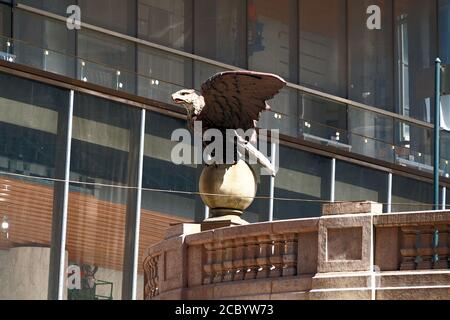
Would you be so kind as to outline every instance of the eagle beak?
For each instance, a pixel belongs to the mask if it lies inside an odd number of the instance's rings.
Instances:
[[[175,104],[181,104],[185,101],[177,97],[178,96],[174,94],[173,96],[172,94],[172,100],[173,100]]]

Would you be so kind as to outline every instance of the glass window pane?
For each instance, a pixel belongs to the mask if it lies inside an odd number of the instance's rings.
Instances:
[[[111,88],[118,89],[119,82],[125,87],[127,92],[134,92],[135,84],[135,77],[134,73],[135,67],[135,45],[130,42],[96,32],[90,31],[86,29],[82,29],[78,34],[78,56],[81,58],[78,62],[78,72],[79,79],[89,82]],[[118,76],[122,78],[118,82]]]
[[[19,41],[14,41],[14,53],[16,62],[37,68],[72,77],[74,76],[76,63],[75,57],[75,33],[67,29],[66,24],[55,20],[49,19],[17,9],[14,9],[14,38]]]
[[[138,0],[138,37],[143,39],[188,52],[192,51],[192,0]]]
[[[431,210],[433,206],[433,189],[432,184],[417,180],[400,176],[394,175],[392,183],[392,212],[422,211]]]
[[[252,170],[256,177],[257,186],[257,190],[256,197],[250,206],[250,207],[245,210],[243,214],[241,218],[251,223],[267,221],[269,217],[270,193],[270,181],[271,177],[266,175],[261,175],[261,169],[260,165],[251,165]],[[261,138],[258,138],[258,149],[263,152],[263,148],[267,149],[267,154],[270,160],[271,154],[271,144]]]
[[[195,15],[194,24],[195,22],[194,50],[195,54],[223,62],[234,66],[245,67],[246,63],[246,14],[245,1],[237,0],[195,0]]]
[[[122,270],[124,247],[126,209],[129,200],[127,186],[135,187],[129,177],[132,167],[136,163],[133,140],[140,123],[140,113],[138,109],[127,107],[121,104],[82,94],[75,94],[71,167],[71,178],[67,234],[67,245],[69,265],[78,265],[82,270],[89,269],[82,279],[82,290],[69,291],[69,299],[90,299],[100,295],[117,299],[121,299]],[[90,273],[94,273],[95,281],[91,278]],[[108,290],[112,288],[112,293]]]
[[[294,137],[298,137],[298,120],[297,116],[298,112],[297,105],[298,107],[298,91],[290,88],[284,88],[271,100],[267,102],[271,107],[271,111],[266,112],[262,112],[260,119],[257,127],[269,129],[278,129],[280,133]]]
[[[336,161],[335,184],[335,201],[374,201],[380,203],[386,204],[387,200],[388,174],[383,172],[340,161]]]
[[[66,125],[59,119],[64,119],[69,100],[69,91],[0,73],[0,222],[9,224],[5,232],[0,230],[0,299],[47,299],[53,210],[54,200],[54,182],[47,179],[60,179],[65,178],[57,174],[63,164],[57,159],[65,149],[65,145],[58,135],[58,131]]]
[[[347,97],[346,82],[346,66],[347,62],[346,41],[346,23],[345,16],[346,4],[345,0],[304,0],[299,1],[300,29],[299,45],[300,51],[300,84],[332,94],[343,97]]]
[[[361,0],[357,1],[347,1],[348,9],[348,65],[349,69],[348,76],[348,95],[349,99],[359,102],[378,107],[385,110],[394,111],[393,84],[393,73],[394,63],[392,57],[393,48],[392,25],[392,1],[388,0]],[[371,5],[378,5],[382,11],[381,20],[382,27],[381,30],[370,30],[366,25],[368,16],[365,11]]]
[[[138,85],[138,95],[164,102],[172,103],[171,94],[183,88],[191,87],[192,83],[192,60],[190,59],[168,53],[147,47],[138,46],[138,68],[139,72]]]
[[[349,140],[352,147],[352,152],[372,157],[389,162],[393,162],[395,153],[392,147],[394,143],[393,139],[394,135],[394,123],[393,118],[374,113],[350,106],[348,108],[349,130]]]
[[[442,131],[441,132],[441,146],[440,150],[441,154],[441,170],[443,170],[443,175],[448,178],[449,178],[450,174],[450,132]]]
[[[136,35],[136,1],[110,0],[77,0],[81,10],[82,22],[105,28],[106,29],[133,36]]]
[[[11,7],[3,4],[0,4],[0,36],[8,37],[11,36]],[[3,42],[2,40],[1,43]]]
[[[166,230],[173,224],[186,223],[203,220],[204,214],[204,207],[203,203],[198,195],[187,194],[193,192],[198,192],[198,182],[201,166],[193,165],[177,165],[172,162],[171,157],[172,148],[179,142],[171,141],[171,135],[174,130],[187,127],[185,121],[168,117],[157,113],[147,112],[146,118],[143,177],[142,205],[139,244],[138,283],[143,283],[143,272],[142,265],[143,259],[147,256],[146,249],[150,246],[164,239]],[[137,292],[142,295],[142,290]],[[187,147],[191,145],[187,141]]]
[[[278,1],[250,0],[248,3],[248,59],[249,69],[258,71],[275,73],[286,79],[295,82],[297,81],[297,74],[295,66],[297,61],[296,52],[298,43],[296,30],[297,16],[297,1],[287,0]]]
[[[396,144],[395,149],[395,161],[401,164],[431,173],[433,172],[433,161],[432,157],[433,143],[433,129],[426,128],[396,120],[395,123],[395,140]]]
[[[321,215],[323,203],[320,200],[330,201],[331,159],[294,149],[281,146],[279,155],[280,167],[275,180],[275,198],[300,199],[308,201],[298,201],[274,200],[274,219],[279,220],[286,219],[312,217],[316,217]],[[319,199],[319,202],[314,201]]]
[[[333,144],[333,142],[341,143],[344,148],[349,149],[344,145],[348,143],[348,139],[345,133],[347,129],[347,105],[307,94],[302,93],[300,97],[300,123],[299,125],[302,138],[316,142],[328,144]]]
[[[75,4],[76,1],[70,0],[16,0],[17,3],[26,5],[40,9],[50,12],[55,13],[59,15],[66,16],[66,11],[68,6]]]
[[[399,67],[396,71],[397,77],[396,81],[397,85],[396,95],[397,99],[398,111],[400,114],[410,116],[414,118],[429,122],[433,119],[434,75],[434,61],[437,56],[436,4],[436,1],[404,0],[396,0],[394,3],[395,33],[395,50],[396,58],[399,62]]]
[[[172,162],[171,157],[171,153],[174,146],[179,143],[176,141],[171,141],[172,132],[177,129],[186,129],[186,121],[168,117],[157,113],[149,113],[146,118],[146,132],[145,139],[143,188],[193,192],[198,192],[198,182],[200,166],[194,165],[177,165]],[[148,191],[144,191],[142,199],[142,208],[165,214],[177,216],[182,221],[190,221],[194,220],[197,214],[203,215],[204,210],[201,200],[197,195],[175,194]]]
[[[442,60],[444,64],[450,63],[450,0],[438,0],[439,6],[439,15],[438,19],[439,23],[439,48],[440,50],[439,55]]]

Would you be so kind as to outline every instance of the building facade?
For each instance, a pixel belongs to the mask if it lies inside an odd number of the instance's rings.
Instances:
[[[433,206],[432,173],[434,101],[434,62],[437,57],[450,64],[450,2],[446,0],[191,0],[5,0],[0,0],[0,216],[3,226],[0,242],[0,298],[99,298],[128,299],[142,297],[142,262],[144,249],[164,238],[165,231],[171,224],[202,221],[207,211],[196,192],[201,165],[176,165],[171,162],[172,131],[185,127],[185,111],[171,104],[170,95],[181,88],[199,88],[203,81],[219,71],[243,69],[276,73],[288,81],[288,86],[270,103],[273,111],[264,113],[258,127],[280,130],[279,171],[275,180],[262,176],[258,178],[258,197],[243,218],[251,222],[320,216],[323,203],[333,201],[371,200],[384,204],[384,212],[431,210]],[[441,141],[441,206],[450,204],[447,189],[450,184],[450,134],[443,130]],[[77,288],[60,288],[69,266],[79,266],[81,283]],[[79,30],[67,24],[71,4],[80,7],[82,25]],[[380,7],[380,29],[369,28],[367,21],[374,16],[367,10],[372,4]],[[18,280],[21,272],[35,275],[26,283]],[[32,257],[39,256],[39,267]]]

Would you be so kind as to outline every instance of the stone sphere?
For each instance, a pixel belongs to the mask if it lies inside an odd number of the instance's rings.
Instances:
[[[244,210],[250,206],[255,197],[257,188],[255,175],[252,170],[246,162],[241,160],[233,165],[225,164],[205,166],[200,177],[199,188],[203,202],[211,209],[211,213],[215,216],[214,212],[226,212],[237,215],[242,214]],[[220,195],[232,195],[230,196],[218,196]]]

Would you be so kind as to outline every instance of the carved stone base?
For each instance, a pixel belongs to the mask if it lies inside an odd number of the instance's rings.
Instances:
[[[201,231],[205,231],[215,229],[233,226],[241,225],[245,225],[249,224],[249,223],[241,218],[237,215],[223,215],[225,216],[220,216],[209,218],[205,220],[201,223]]]

